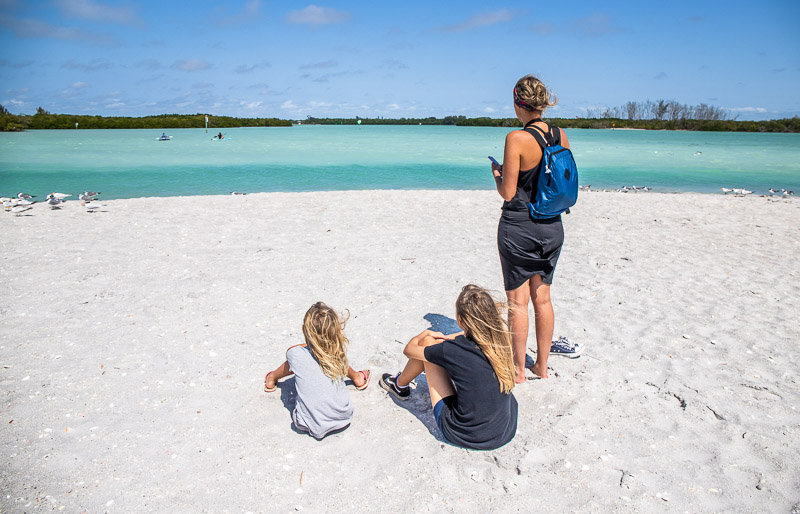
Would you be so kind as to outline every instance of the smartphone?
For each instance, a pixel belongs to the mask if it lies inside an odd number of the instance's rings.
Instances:
[[[495,165],[500,166],[500,164],[494,157],[490,156],[488,156],[492,163],[497,164]]]

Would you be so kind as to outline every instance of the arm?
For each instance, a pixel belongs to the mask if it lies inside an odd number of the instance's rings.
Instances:
[[[514,197],[516,193],[520,168],[521,154],[524,142],[531,137],[523,131],[516,130],[509,133],[506,137],[502,169],[493,164],[492,168],[496,183],[497,191],[505,201],[511,201]],[[502,176],[498,173],[502,170]]]
[[[424,356],[424,348],[431,345],[440,344],[451,336],[445,336],[439,332],[434,332],[429,330],[425,330],[416,336],[412,338],[403,351],[404,355],[410,359],[415,359],[420,361],[427,362]]]
[[[560,128],[559,129],[561,133],[561,145],[566,148],[570,149],[570,145],[566,134],[564,130]]]

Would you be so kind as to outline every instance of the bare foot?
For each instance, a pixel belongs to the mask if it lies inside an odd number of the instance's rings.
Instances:
[[[547,369],[547,365],[541,366],[538,362],[529,368],[533,374],[540,378],[544,379],[548,378]]]
[[[526,382],[525,373],[525,369],[524,367],[520,369],[515,367],[516,372],[515,375],[515,384],[521,384]]]

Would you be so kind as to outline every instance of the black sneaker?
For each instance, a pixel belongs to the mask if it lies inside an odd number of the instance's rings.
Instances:
[[[381,387],[398,400],[405,401],[410,397],[410,386],[400,387],[395,383],[400,374],[392,375],[388,373],[384,373],[379,383]]]

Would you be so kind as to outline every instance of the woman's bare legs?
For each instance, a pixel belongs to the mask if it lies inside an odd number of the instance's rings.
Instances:
[[[405,387],[420,374],[425,370],[432,407],[436,405],[441,399],[455,394],[455,389],[449,374],[441,366],[416,358],[410,357],[395,383],[400,387]],[[444,337],[441,333],[426,330],[411,339],[407,347],[423,347],[441,343]],[[408,355],[408,351],[404,352]]]
[[[442,398],[454,395],[455,391],[451,378],[444,368],[435,364],[415,359],[409,359],[405,367],[396,381],[396,384],[401,387],[405,387],[424,370],[426,375],[432,407],[436,405]]]
[[[509,328],[512,333],[512,343],[516,373],[515,383],[525,383],[524,370],[529,326],[527,302],[532,301],[535,315],[535,328],[537,344],[536,361],[531,371],[542,378],[547,378],[547,361],[549,356],[554,326],[554,313],[550,297],[550,286],[544,283],[540,275],[534,275],[530,280],[514,290],[507,292],[509,308],[508,314],[509,322]]]
[[[431,406],[435,407],[438,402],[443,398],[450,396],[457,394],[456,393],[452,380],[446,370],[440,366],[429,362],[423,362],[428,384]]]

